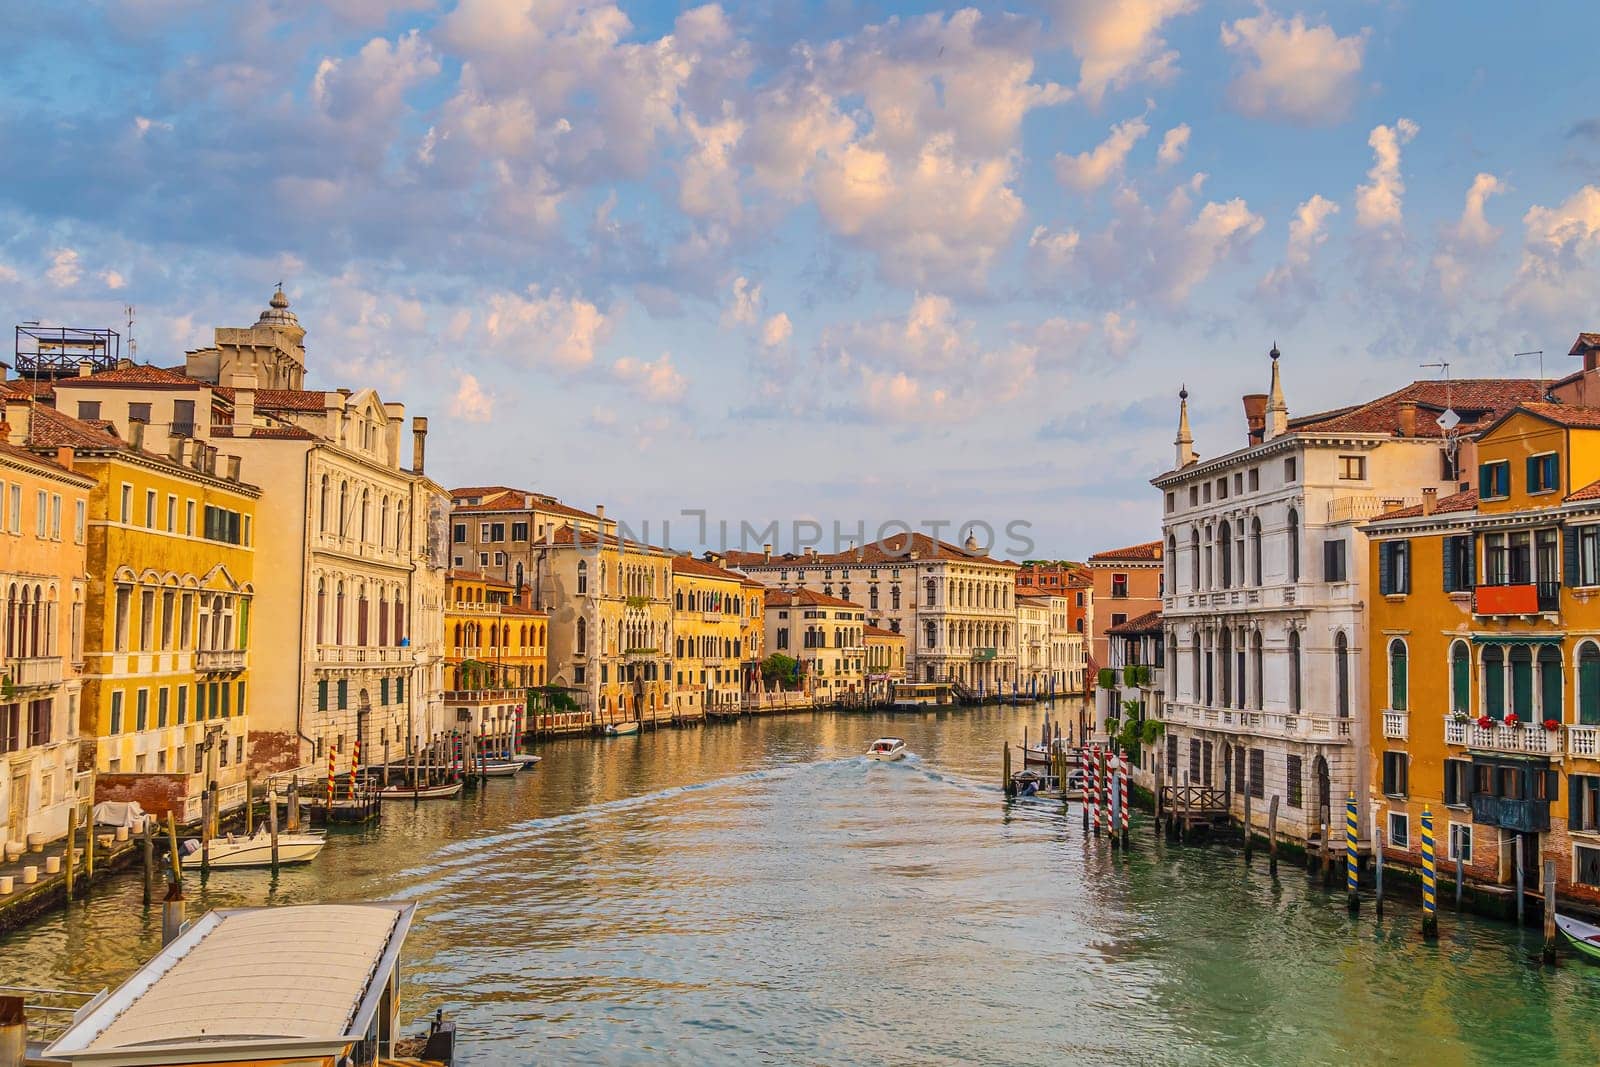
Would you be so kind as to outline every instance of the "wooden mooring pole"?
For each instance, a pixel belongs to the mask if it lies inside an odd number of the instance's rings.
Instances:
[[[143,851],[143,903],[147,906],[153,902],[154,876],[154,841],[150,820],[145,820],[142,845]]]
[[[76,842],[78,826],[78,810],[75,801],[69,810],[68,831],[65,852],[65,882],[68,901],[73,899],[75,871],[77,856]]]
[[[1347,908],[1351,916],[1357,915],[1359,908],[1358,882],[1359,870],[1358,835],[1359,830],[1355,795],[1352,790],[1348,795],[1345,816],[1346,870]]]
[[[1274,793],[1269,804],[1268,825],[1269,868],[1272,875],[1277,875],[1278,861],[1278,842],[1277,823],[1280,797]]]
[[[1425,941],[1436,941],[1438,936],[1437,905],[1437,867],[1434,843],[1433,818],[1430,808],[1425,806],[1421,816],[1423,879],[1423,909],[1422,934]]]
[[[273,877],[277,875],[279,867],[279,826],[276,787],[269,779],[269,785],[267,797],[268,804],[267,815],[270,840],[270,852],[271,870]]]
[[[253,835],[254,831],[253,788],[253,776],[247,775],[245,779],[246,791],[245,818],[245,833],[247,837]]]
[[[1002,784],[1003,791],[1006,796],[1014,795],[1015,788],[1012,781],[1011,762],[1011,754],[1009,741],[1005,741],[1003,745]]]
[[[1243,803],[1244,859],[1247,866],[1251,862],[1253,847],[1252,787],[1247,783],[1244,792]]]
[[[1557,948],[1556,905],[1556,864],[1554,859],[1545,859],[1543,866],[1543,945],[1542,958],[1545,963],[1552,965],[1555,961]]]

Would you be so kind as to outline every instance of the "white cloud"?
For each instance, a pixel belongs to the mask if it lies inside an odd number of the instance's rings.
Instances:
[[[1409,118],[1400,118],[1393,127],[1381,124],[1372,130],[1368,142],[1374,152],[1374,163],[1367,173],[1369,184],[1359,185],[1356,191],[1356,223],[1364,229],[1398,227],[1402,220],[1402,198],[1405,188],[1401,172],[1401,147],[1411,141],[1421,128]]]
[[[1239,59],[1239,71],[1229,87],[1229,97],[1236,109],[1247,116],[1276,118],[1307,125],[1332,123],[1345,118],[1358,91],[1367,31],[1343,38],[1329,25],[1308,26],[1300,15],[1284,20],[1263,6],[1258,14],[1223,25],[1220,32],[1221,43]]]
[[[758,322],[762,314],[764,304],[761,285],[741,275],[734,279],[731,289],[731,299],[722,311],[721,324],[724,329],[740,326],[753,326]]]
[[[1134,118],[1114,125],[1107,138],[1092,150],[1071,157],[1061,152],[1055,156],[1054,165],[1057,180],[1067,187],[1083,192],[1097,189],[1123,170],[1127,156],[1135,144],[1149,132],[1148,124],[1141,118]]]
[[[45,272],[47,278],[56,288],[68,288],[77,284],[81,277],[82,269],[79,260],[79,252],[70,248],[62,248],[51,252],[51,265]]]
[[[336,122],[367,127],[375,125],[386,126],[405,108],[405,92],[440,73],[441,67],[429,44],[415,29],[392,42],[381,37],[372,39],[350,58],[324,57],[315,71],[309,95],[317,108]]]
[[[1080,243],[1080,235],[1076,229],[1053,231],[1043,225],[1038,225],[1031,233],[1028,244],[1030,253],[1051,267],[1058,267],[1070,262]]]
[[[1432,260],[1433,278],[1441,294],[1448,299],[1455,300],[1465,295],[1472,281],[1486,273],[1473,268],[1486,260],[1503,232],[1489,223],[1485,213],[1486,202],[1489,197],[1506,191],[1507,185],[1495,175],[1479,173],[1467,191],[1462,214],[1458,221],[1442,228],[1439,245]]]
[[[1116,357],[1125,356],[1137,342],[1137,322],[1116,311],[1108,311],[1103,316],[1101,322],[1101,332],[1104,338],[1109,352]]]
[[[1158,165],[1163,169],[1174,165],[1183,160],[1190,139],[1191,129],[1187,124],[1181,124],[1168,130],[1164,135],[1157,154]]]
[[[451,401],[450,411],[451,415],[469,422],[484,423],[491,421],[493,413],[494,401],[493,397],[484,392],[477,378],[470,374],[462,374],[456,394]]]
[[[1522,259],[1509,296],[1518,306],[1552,315],[1588,314],[1592,309],[1597,254],[1600,250],[1600,185],[1586,185],[1556,207],[1533,206],[1523,215],[1524,243]]]
[[[1161,35],[1165,22],[1194,10],[1196,0],[1055,0],[1053,23],[1081,61],[1078,91],[1096,106],[1107,91],[1139,82],[1164,85],[1176,74],[1178,56]]]
[[[779,312],[768,319],[763,326],[761,334],[761,343],[768,349],[782,344],[792,336],[792,324],[787,313]]]
[[[6,264],[0,262],[0,283],[12,283],[20,280],[20,275],[18,271]]]
[[[1478,173],[1466,194],[1463,212],[1451,235],[1458,243],[1482,248],[1491,245],[1499,239],[1501,231],[1488,222],[1485,215],[1485,207],[1488,197],[1505,192],[1508,187],[1500,178],[1487,173]]]
[[[99,277],[108,289],[113,290],[118,290],[124,287],[125,283],[125,278],[121,273],[115,270],[107,270],[100,273]]]
[[[1262,279],[1259,288],[1264,293],[1285,295],[1293,291],[1314,291],[1314,285],[1308,269],[1314,250],[1324,244],[1327,238],[1326,224],[1329,218],[1340,210],[1338,204],[1316,193],[1298,206],[1290,223],[1283,262]]]
[[[526,296],[509,292],[491,293],[483,326],[489,344],[517,362],[527,365],[548,365],[560,370],[573,371],[585,368],[594,361],[596,345],[610,335],[611,319],[592,302],[554,290],[545,296],[537,286],[529,286]]]
[[[1174,309],[1182,307],[1189,295],[1226,257],[1241,256],[1265,223],[1251,211],[1243,198],[1207,203],[1193,212],[1192,194],[1199,189],[1204,176],[1200,175],[1173,191],[1159,210],[1147,206],[1133,189],[1123,188],[1113,199],[1113,220],[1102,230],[1083,238],[1074,268],[1101,298],[1111,300],[1141,300],[1151,296]]]
[[[725,101],[721,120],[703,124],[691,115],[685,116],[684,125],[693,147],[680,166],[679,204],[684,211],[695,217],[717,217],[732,222],[739,218],[741,211],[737,172],[733,163],[733,153],[745,130],[745,124],[733,116],[731,104]]]
[[[664,352],[655,362],[646,362],[624,356],[612,365],[612,375],[646,400],[657,403],[672,404],[683,399],[687,391],[688,381],[672,364],[670,353]]]
[[[861,375],[861,391],[863,404],[867,411],[877,417],[901,421],[915,421],[919,419],[943,414],[949,397],[946,390],[935,388],[924,388],[923,384],[904,372],[881,372],[871,368],[863,368]]]

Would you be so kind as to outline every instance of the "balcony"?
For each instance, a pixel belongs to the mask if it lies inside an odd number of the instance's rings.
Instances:
[[[1533,833],[1549,831],[1550,827],[1549,801],[1515,799],[1479,793],[1472,796],[1471,804],[1474,822],[1495,826],[1513,831]]]
[[[1484,616],[1530,616],[1559,610],[1560,583],[1552,581],[1479,585],[1474,589],[1473,608],[1474,614]]]
[[[516,701],[520,702],[525,698],[526,692],[520,689],[480,689],[476,690],[467,690],[445,691],[443,695],[444,703],[452,705],[478,705]]]
[[[1207,729],[1230,733],[1327,743],[1347,743],[1352,735],[1352,719],[1339,717],[1199,706],[1168,703],[1161,711],[1159,717],[1168,722],[1189,724]]]
[[[1445,740],[1447,745],[1456,745],[1478,750],[1553,756],[1560,752],[1559,731],[1547,730],[1540,723],[1517,723],[1509,727],[1499,722],[1486,728],[1479,725],[1476,720],[1461,720],[1452,715],[1445,718]]]
[[[1570,756],[1594,759],[1600,759],[1600,726],[1592,725],[1567,725],[1566,730],[1567,743],[1565,748]]]
[[[8,660],[3,673],[9,677],[13,686],[20,689],[56,686],[61,683],[63,675],[63,657],[33,657]]]
[[[196,652],[196,668],[202,672],[235,672],[243,670],[246,665],[246,652],[242,650],[223,650],[201,649]]]
[[[1408,740],[1409,715],[1407,711],[1387,709],[1382,712],[1383,720],[1382,725],[1384,737],[1388,739]]]

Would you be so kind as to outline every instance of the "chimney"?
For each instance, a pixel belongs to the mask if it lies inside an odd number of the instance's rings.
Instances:
[[[771,543],[764,543],[762,547],[764,562],[769,563],[771,562],[773,547]]]
[[[73,448],[69,446],[59,446],[56,450],[56,461],[58,465],[69,470],[74,469],[75,453]]]
[[[412,420],[413,448],[413,473],[420,474],[425,471],[425,462],[426,440],[428,429],[428,418],[416,415]]]
[[[173,436],[169,438],[168,447],[168,457],[173,463],[181,465],[183,456],[184,444],[185,438],[177,436]]]
[[[92,363],[87,360],[80,360],[77,365],[77,376],[80,378],[89,378],[92,374]]]
[[[254,374],[235,374],[234,379],[235,396],[233,432],[236,437],[252,437],[255,409],[255,392],[258,380]]]
[[[1438,491],[1437,487],[1426,487],[1422,489],[1422,512],[1426,516],[1434,514],[1437,505]]]
[[[1417,405],[1414,400],[1401,400],[1398,405],[1398,430],[1402,437],[1415,437]]]
[[[1245,394],[1242,399],[1246,416],[1248,440],[1250,444],[1260,444],[1263,440],[1265,427],[1268,398],[1267,394]]]
[[[594,507],[594,515],[603,523],[605,519],[605,506],[602,504],[596,504]]]
[[[130,422],[129,427],[129,444],[136,450],[142,450],[145,428],[144,422]]]
[[[533,499],[531,494],[523,494],[523,508],[526,510],[531,510],[533,506]]]
[[[816,557],[816,547],[808,546],[805,551],[806,558],[814,560]]]
[[[240,480],[241,464],[241,457],[234,455],[230,455],[226,457],[226,475],[228,480],[236,482]]]
[[[1381,499],[1381,508],[1382,514],[1388,514],[1401,509],[1404,505],[1404,500],[1401,498],[1390,497]]]
[[[206,464],[205,469],[208,474],[215,475],[218,450],[215,446],[206,446]]]

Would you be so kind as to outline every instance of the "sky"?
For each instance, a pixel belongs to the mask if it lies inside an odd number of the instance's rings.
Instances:
[[[959,540],[969,522],[998,555],[1070,558],[1159,536],[1159,496],[1147,480],[1171,465],[1179,385],[1189,386],[1197,450],[1218,455],[1244,442],[1241,394],[1267,390],[1269,348],[1278,343],[1291,415],[1367,400],[1417,378],[1510,376],[1565,375],[1575,334],[1600,327],[1600,103],[1591,74],[1600,6],[1350,1],[1321,7],[1191,0],[1039,0],[979,8],[844,2],[687,5],[526,0],[283,0],[221,5],[191,0],[56,5],[1,2],[12,58],[0,71],[0,308],[20,321],[123,328],[133,305],[138,359],[171,366],[219,325],[249,325],[281,279],[307,333],[309,386],[368,386],[430,418],[429,473],[443,484],[513,484],[593,507],[674,548],[754,547],[778,523],[778,542],[869,538],[899,522]]]

